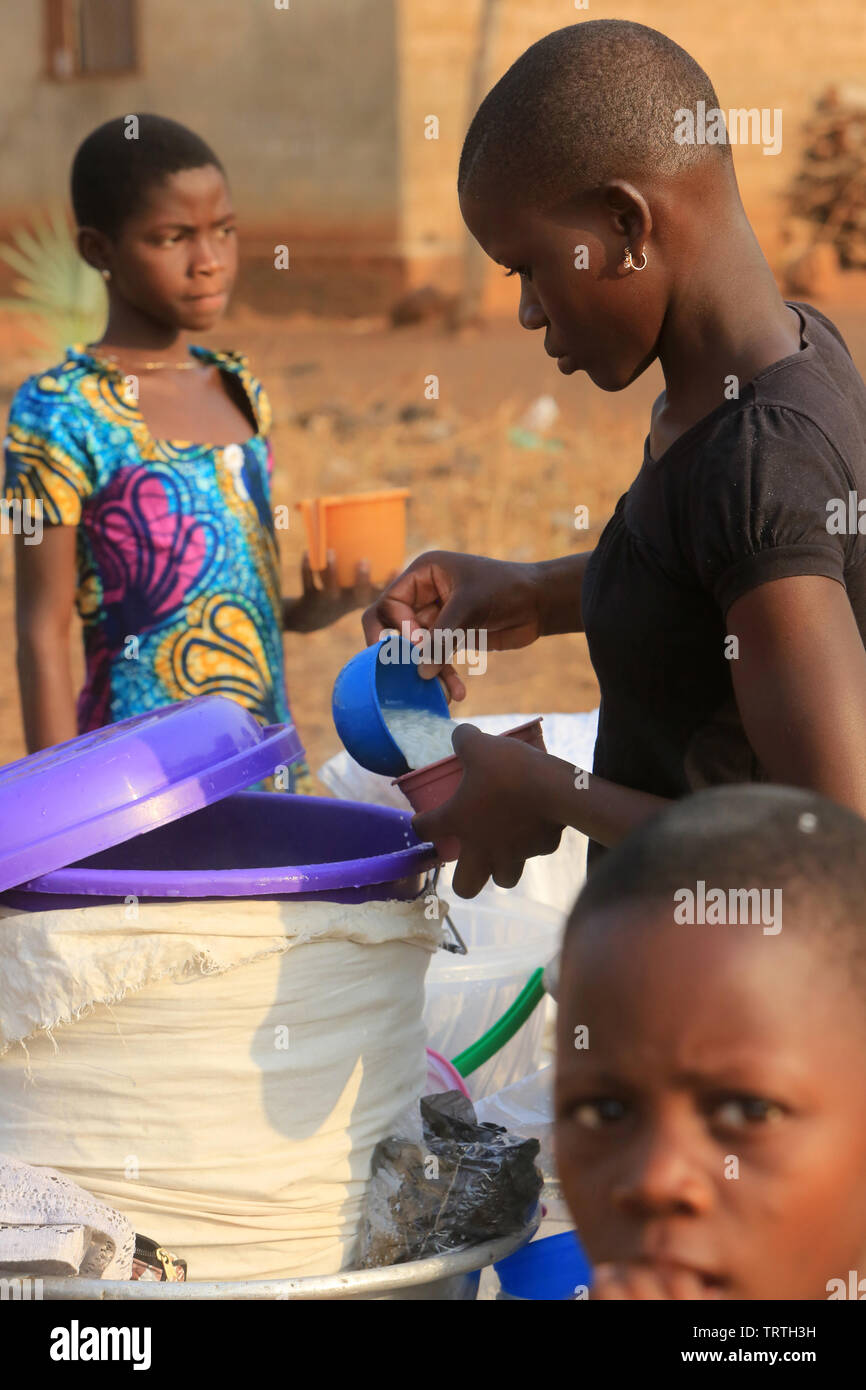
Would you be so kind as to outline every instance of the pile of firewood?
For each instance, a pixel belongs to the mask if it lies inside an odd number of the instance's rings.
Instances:
[[[843,268],[866,268],[866,89],[831,88],[817,101],[814,113],[806,125],[802,165],[790,192],[790,206],[793,216],[811,223],[814,241],[833,245]]]

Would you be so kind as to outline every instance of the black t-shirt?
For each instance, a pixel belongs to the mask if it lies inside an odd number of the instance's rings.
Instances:
[[[690,428],[655,462],[647,438],[642,468],[605,528],[584,573],[581,611],[591,656],[602,694],[593,771],[613,782],[673,799],[710,784],[767,780],[745,734],[734,699],[730,660],[725,656],[726,612],[740,596],[768,581],[798,575],[826,575],[844,584],[866,646],[866,535],[856,530],[858,518],[866,534],[866,388],[837,329],[810,305],[792,304],[801,321],[801,350],[763,370],[732,399]],[[587,867],[604,851],[590,840]],[[838,515],[856,520],[838,535]],[[855,509],[864,498],[864,516]]]

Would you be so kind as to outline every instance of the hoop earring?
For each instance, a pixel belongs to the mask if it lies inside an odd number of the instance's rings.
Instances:
[[[642,264],[638,264],[633,261],[630,248],[626,247],[623,264],[626,269],[640,271],[646,268],[648,260],[645,248],[642,253]]]

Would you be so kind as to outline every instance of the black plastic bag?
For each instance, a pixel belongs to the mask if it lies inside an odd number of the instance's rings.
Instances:
[[[499,1125],[478,1123],[471,1103],[459,1090],[425,1097],[420,1103],[424,1144],[395,1136],[380,1142],[373,1152],[371,1176],[361,1228],[358,1268],[372,1268],[415,1260],[516,1234],[524,1228],[537,1203],[543,1180],[534,1163],[539,1151],[538,1140],[515,1137]]]

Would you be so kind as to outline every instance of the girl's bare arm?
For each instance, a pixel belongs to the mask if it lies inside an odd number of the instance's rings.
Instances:
[[[845,588],[835,580],[820,576],[798,576],[769,582],[737,599],[726,616],[727,633],[738,637],[737,655],[731,662],[732,680],[742,723],[759,761],[772,781],[815,790],[866,817],[866,653]]]
[[[39,544],[27,545],[23,536],[15,537],[17,668],[27,751],[33,752],[74,737],[77,731],[69,647],[76,578],[76,527],[59,525],[45,527]]]

